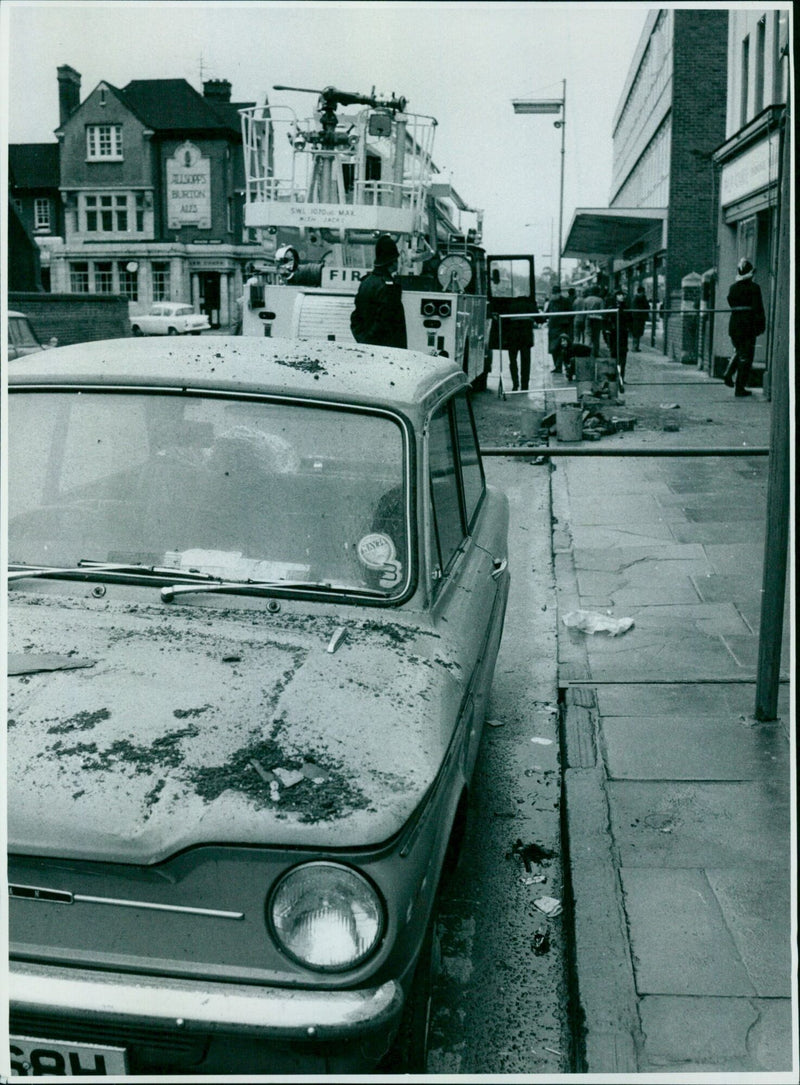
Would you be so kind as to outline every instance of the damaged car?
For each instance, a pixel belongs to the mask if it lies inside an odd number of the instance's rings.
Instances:
[[[58,348],[8,366],[8,802],[11,1067],[17,1075],[332,1074],[424,1070],[440,880],[457,855],[508,596],[508,500],[486,483],[465,375],[451,360],[407,351],[324,342],[218,338],[208,341],[125,339]]]

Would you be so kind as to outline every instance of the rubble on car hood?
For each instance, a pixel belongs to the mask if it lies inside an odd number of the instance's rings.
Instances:
[[[395,613],[344,619],[292,605],[277,615],[260,608],[144,605],[14,591],[9,602],[8,765],[9,848],[26,854],[152,863],[200,842],[351,847],[380,843],[402,827],[433,781],[445,753],[465,687],[452,647],[435,632]],[[339,628],[346,630],[334,652],[327,649]]]

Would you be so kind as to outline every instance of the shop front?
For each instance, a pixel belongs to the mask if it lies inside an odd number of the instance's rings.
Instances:
[[[655,208],[600,208],[576,210],[561,256],[595,262],[603,268],[602,277],[609,285],[621,285],[632,297],[638,285],[644,286],[656,320],[650,322],[645,332],[645,342],[663,350],[663,314],[665,290],[666,227],[667,211]]]
[[[755,266],[755,281],[760,285],[766,311],[768,332],[757,339],[752,383],[760,384],[769,370],[771,311],[775,287],[779,179],[781,106],[773,106],[764,111],[716,152],[714,158],[719,170],[719,206],[716,308],[725,308],[729,286],[735,281],[738,261],[745,256]],[[719,373],[727,362],[731,348],[727,332],[729,319],[726,313],[716,313],[711,350],[714,361],[714,372]]]

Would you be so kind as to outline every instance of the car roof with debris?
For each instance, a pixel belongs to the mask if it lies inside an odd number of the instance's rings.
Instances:
[[[126,338],[88,342],[53,349],[8,365],[8,386],[67,384],[137,387],[190,388],[268,394],[299,395],[326,400],[336,399],[381,406],[420,405],[428,396],[466,384],[466,377],[451,359],[400,349],[319,340],[210,336],[179,339]]]

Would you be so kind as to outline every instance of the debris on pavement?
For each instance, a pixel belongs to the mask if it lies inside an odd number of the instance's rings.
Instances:
[[[544,745],[551,745],[553,742],[553,740],[541,737],[535,736],[537,737],[532,737],[530,741],[533,743]]]
[[[506,720],[491,719],[493,720],[486,720],[487,726],[495,728],[505,726]]]
[[[629,617],[616,618],[584,610],[569,611],[563,618],[563,622],[566,627],[590,634],[605,632],[612,636],[616,636],[625,633],[634,626],[634,619]]]
[[[272,771],[282,786],[286,788],[294,786],[306,778],[304,772],[282,767],[275,767]]]
[[[554,917],[560,915],[562,911],[562,904],[558,899],[546,896],[545,897],[537,898],[534,902],[535,907],[550,917]]]
[[[660,409],[665,410],[680,409],[680,405],[677,403],[660,403]]]
[[[511,850],[506,856],[507,859],[514,855],[518,855],[522,860],[524,864],[526,872],[531,873],[531,862],[539,863],[543,860],[553,858],[554,852],[544,848],[534,843],[527,844],[523,844],[521,839],[517,838]]]
[[[534,933],[533,940],[533,952],[537,955],[543,955],[549,952],[550,946],[549,936],[547,930],[538,930]]]
[[[529,886],[535,884],[541,884],[547,881],[546,875],[540,874],[541,875],[521,876],[520,880],[523,885]]]

